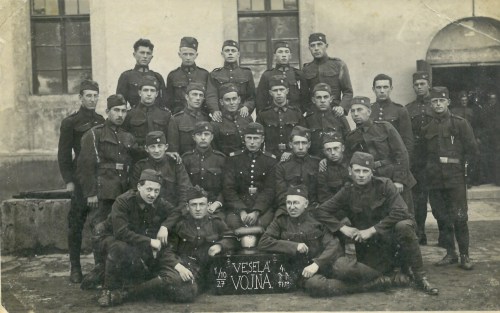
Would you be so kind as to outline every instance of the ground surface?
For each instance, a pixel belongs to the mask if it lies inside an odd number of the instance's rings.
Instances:
[[[176,304],[151,300],[142,302],[126,303],[120,307],[100,309],[95,301],[99,291],[83,291],[68,281],[68,256],[64,254],[56,254],[27,257],[1,256],[1,277],[2,305],[10,312],[119,312],[130,313],[150,312],[253,311],[342,311],[429,310],[500,310],[500,203],[484,201],[470,201],[471,257],[476,265],[474,271],[464,271],[453,265],[443,268],[437,268],[431,264],[446,254],[443,249],[436,247],[437,231],[435,220],[429,215],[427,226],[429,245],[421,247],[429,280],[440,288],[440,296],[429,296],[412,288],[394,289],[387,292],[377,292],[318,299],[311,298],[303,292],[297,292],[282,294],[272,294],[236,296],[217,296],[210,294],[203,294],[193,304]],[[92,255],[82,256],[84,272],[92,268]]]

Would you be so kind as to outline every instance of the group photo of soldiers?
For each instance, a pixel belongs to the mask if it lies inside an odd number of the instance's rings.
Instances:
[[[155,46],[150,40],[142,38],[133,43],[134,68],[122,73],[117,80],[115,94],[102,95],[97,81],[81,81],[79,99],[82,107],[61,122],[58,151],[59,168],[67,190],[72,193],[68,235],[70,270],[69,280],[83,289],[99,289],[98,305],[104,307],[151,298],[174,302],[194,302],[199,294],[208,290],[208,272],[214,256],[237,254],[243,249],[287,255],[296,273],[296,285],[312,297],[327,297],[405,287],[411,287],[428,295],[438,296],[439,289],[426,274],[426,266],[457,266],[464,270],[473,270],[474,265],[469,256],[467,187],[486,183],[497,183],[495,153],[500,145],[495,136],[499,124],[495,90],[488,92],[486,105],[472,105],[475,92],[460,92],[460,102],[451,106],[450,91],[446,86],[432,86],[430,72],[416,71],[412,77],[415,99],[406,105],[392,102],[393,80],[388,74],[381,73],[365,82],[372,85],[373,95],[359,95],[353,90],[348,65],[341,60],[327,55],[328,41],[323,32],[311,33],[308,42],[312,60],[299,69],[290,65],[292,50],[289,41],[275,41],[273,47],[275,67],[264,72],[256,85],[251,69],[239,65],[240,49],[238,41],[227,40],[211,48],[220,50],[222,66],[210,71],[196,66],[199,44],[195,37],[181,37],[178,51],[181,64],[164,77],[150,68]],[[91,228],[94,269],[84,274],[80,262],[83,228],[87,220]],[[423,264],[420,245],[438,244],[447,254],[435,264]],[[438,242],[428,242],[425,226],[429,206],[439,230]],[[96,113],[97,102],[105,96],[106,117]]]

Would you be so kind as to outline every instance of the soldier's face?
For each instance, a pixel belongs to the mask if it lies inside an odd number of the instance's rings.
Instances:
[[[141,197],[146,203],[151,204],[155,201],[158,196],[159,195],[161,186],[160,183],[147,180],[146,180],[142,186],[139,182],[137,186],[138,192],[139,192]]]
[[[145,147],[145,149],[149,156],[154,159],[157,160],[163,159],[168,148],[168,144],[158,143],[156,144],[152,144]]]
[[[468,97],[461,97],[460,100],[461,105],[465,107],[468,105]]]
[[[244,136],[245,144],[246,148],[251,152],[255,152],[259,150],[264,141],[264,136],[262,135],[249,134]]]
[[[290,143],[290,147],[295,155],[299,157],[303,157],[306,155],[311,144],[308,138],[300,136],[293,136],[293,137]]]
[[[213,135],[212,132],[208,131],[202,131],[204,132],[199,132],[193,135],[193,138],[197,146],[197,147],[204,148],[204,149],[209,147],[213,139]]]
[[[376,80],[372,89],[376,96],[377,100],[386,100],[389,98],[393,88],[391,85],[389,80]]]
[[[186,95],[186,99],[188,108],[195,110],[199,109],[201,106],[205,97],[203,92],[198,90],[192,90],[187,94]]]
[[[326,91],[316,91],[313,97],[312,96],[312,101],[318,109],[318,110],[323,111],[327,111],[331,109],[331,104],[333,100],[333,97]]]
[[[189,200],[187,206],[188,211],[193,218],[196,219],[203,219],[208,213],[208,201],[206,197],[201,197],[203,198],[198,198]]]
[[[356,164],[352,164],[350,168],[349,167],[349,171],[354,182],[358,185],[365,185],[369,183],[371,181],[373,174],[372,170],[370,168],[366,167]]]
[[[83,94],[79,95],[79,96],[82,106],[90,110],[95,110],[99,98],[99,94],[97,91],[91,90],[83,90]]]
[[[198,55],[198,53],[195,49],[187,47],[181,47],[179,50],[178,54],[179,56],[182,60],[182,65],[188,66],[192,66],[195,62],[196,59]]]
[[[110,109],[107,109],[106,111],[108,115],[108,119],[115,125],[119,126],[122,125],[127,114],[127,108],[126,104],[121,106],[115,106]]]
[[[156,88],[152,86],[143,86],[138,92],[141,99],[141,101],[144,105],[149,106],[153,105],[158,95],[158,92]]]
[[[315,58],[322,58],[325,54],[326,56],[326,51],[328,47],[328,44],[327,44],[322,41],[314,41],[309,44],[309,49],[311,53],[311,55]]]
[[[413,84],[413,88],[417,96],[428,96],[430,91],[430,87],[429,82],[425,79],[417,79]]]
[[[240,108],[241,98],[238,94],[237,92],[229,92],[224,95],[220,101],[221,105],[228,111],[231,112],[235,112]]]
[[[289,48],[281,47],[283,48],[278,48],[275,53],[275,59],[277,64],[289,64],[291,57],[291,52]]]
[[[287,97],[289,90],[289,89],[284,86],[278,86],[280,85],[271,87],[270,91],[269,92],[272,98],[274,103],[280,105],[280,106],[286,104]]]
[[[153,51],[148,47],[143,46],[139,46],[137,50],[133,52],[133,55],[136,60],[136,64],[140,65],[145,66],[149,65],[153,57]]]
[[[330,160],[334,162],[338,162],[339,161],[343,158],[344,146],[342,143],[338,142],[328,142],[323,145],[323,150],[326,157]]]
[[[353,120],[356,124],[361,124],[369,120],[371,112],[371,109],[370,109],[365,106],[361,104],[353,104],[350,110],[351,116]]]
[[[225,62],[232,63],[237,62],[239,58],[240,54],[240,53],[236,47],[230,46],[225,46],[222,51],[221,54],[225,61]]]
[[[305,198],[301,196],[297,195],[287,195],[286,200],[286,206],[289,216],[294,217],[298,217],[303,214],[306,209],[308,205],[308,200]]]
[[[449,99],[443,98],[432,98],[431,101],[431,108],[437,113],[442,113],[448,110],[449,103],[450,103]]]

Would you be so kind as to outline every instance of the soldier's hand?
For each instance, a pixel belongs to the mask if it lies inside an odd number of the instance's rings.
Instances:
[[[157,239],[160,240],[161,244],[162,244],[165,246],[167,245],[168,241],[168,231],[167,227],[163,226],[161,226],[157,234]]]
[[[175,160],[177,164],[182,164],[182,159],[180,155],[176,152],[166,152],[166,155],[171,158]]]
[[[208,208],[208,212],[211,214],[213,214],[217,209],[221,207],[221,203],[218,201],[213,202],[215,203],[210,203]]]
[[[299,243],[297,247],[297,251],[300,253],[308,253],[308,246],[304,243]]]
[[[398,193],[402,193],[404,189],[404,185],[400,183],[394,182],[394,184],[396,188]]]
[[[302,276],[306,277],[304,278],[309,278],[311,277],[318,271],[319,267],[316,263],[313,262],[312,264],[304,268],[303,273],[302,271]]]
[[[321,172],[325,172],[327,169],[327,161],[326,159],[322,159],[319,164],[319,171]]]
[[[92,196],[87,198],[87,205],[92,208],[96,209],[98,206],[98,200],[97,196]]]
[[[332,109],[333,113],[334,112],[336,117],[339,117],[344,116],[344,111],[343,107],[339,106],[334,106]]]
[[[375,228],[374,227],[370,227],[370,228],[363,230],[359,231],[359,235],[354,238],[356,241],[360,242],[365,241],[372,237],[376,232]]]
[[[291,153],[289,152],[284,152],[281,157],[280,160],[281,162],[285,162],[286,161],[291,157]]]
[[[212,246],[211,246],[208,251],[208,255],[212,257],[218,254],[222,251],[222,248],[220,244],[216,244]]]
[[[244,118],[245,118],[249,115],[249,111],[247,107],[245,106],[243,106],[240,110],[240,116]]]
[[[217,122],[222,122],[222,115],[221,111],[214,111],[216,112],[212,113],[212,120],[216,121]]]
[[[182,265],[183,264],[178,263],[174,268],[179,274],[182,280],[185,282],[194,280],[194,276],[191,271]]]
[[[66,191],[71,192],[73,192],[75,188],[75,184],[72,182],[70,182],[66,184]]]
[[[247,214],[246,219],[246,224],[250,226],[255,225],[257,221],[260,214],[260,212],[258,211],[254,211],[251,213]]]
[[[154,251],[160,251],[161,249],[161,241],[157,239],[151,239],[150,241],[150,245]]]
[[[246,221],[248,213],[244,210],[243,209],[240,213],[240,217],[242,222],[245,224],[246,224]]]
[[[339,230],[346,236],[350,238],[354,239],[355,236],[359,234],[359,230],[356,228],[344,225]]]

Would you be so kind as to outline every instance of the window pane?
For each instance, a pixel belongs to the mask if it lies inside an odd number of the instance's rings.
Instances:
[[[252,10],[255,11],[261,11],[265,10],[264,0],[252,0]]]
[[[62,93],[62,75],[60,71],[38,71],[37,76],[37,80],[35,83],[35,90],[38,89],[38,94],[58,94]]]
[[[298,10],[297,1],[298,0],[271,0],[271,10]]]
[[[90,44],[90,26],[89,22],[69,22],[66,25],[65,32],[66,44]]]
[[[59,70],[62,68],[61,61],[61,47],[36,47],[36,68],[39,70]]]
[[[90,12],[89,4],[89,0],[79,0],[79,14],[89,14]]]
[[[91,50],[90,46],[67,46],[67,69],[74,69],[91,68]]]
[[[32,0],[32,14],[35,15],[59,15],[58,0]]]
[[[284,9],[284,5],[283,0],[271,0],[271,10],[282,10]]]
[[[60,23],[34,22],[34,26],[35,46],[43,46],[60,45],[61,40],[60,35]]]
[[[241,56],[241,63],[250,64],[267,64],[267,44],[265,40],[260,42],[240,42]]]
[[[91,71],[92,70],[68,70],[68,93],[78,93],[79,91],[80,84],[83,80],[90,79],[92,78]]]
[[[272,31],[271,35],[273,39],[278,38],[298,38],[298,24],[297,17],[283,16],[285,17],[271,17],[271,27]]]
[[[65,6],[65,14],[68,15],[73,15],[78,14],[78,0],[64,0]]]
[[[251,9],[251,0],[238,0],[238,10],[241,11],[250,11]]]
[[[261,39],[265,40],[267,31],[266,23],[266,19],[263,17],[239,17],[239,36],[240,40],[250,40]]]

